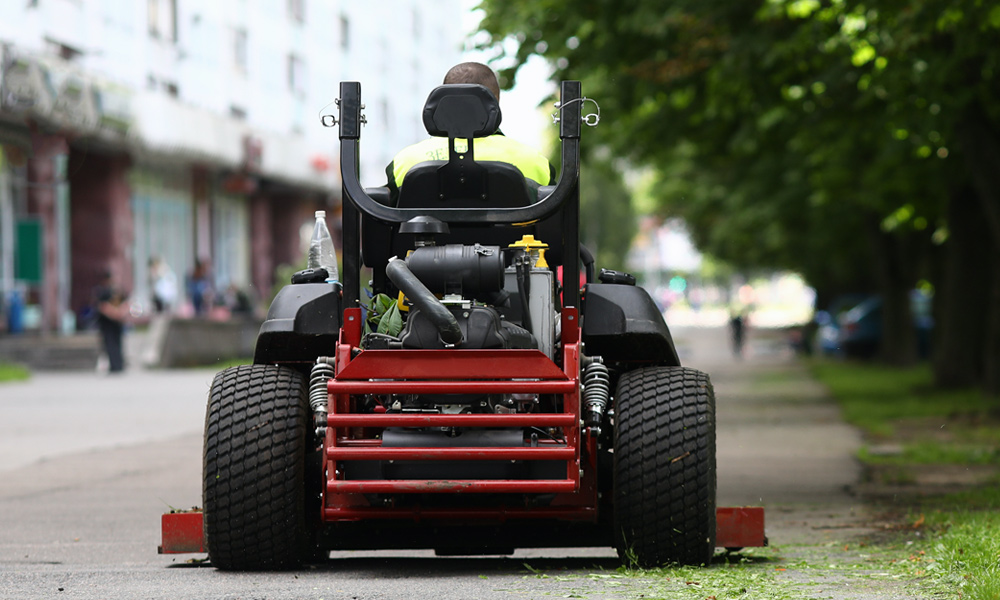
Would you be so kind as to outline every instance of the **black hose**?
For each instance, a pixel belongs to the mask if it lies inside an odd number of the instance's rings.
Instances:
[[[513,262],[516,268],[516,278],[522,313],[521,326],[531,334],[533,330],[530,311],[530,271],[531,269],[530,260],[525,253],[516,257]]]
[[[417,308],[421,310],[438,330],[442,342],[447,345],[459,345],[465,340],[456,318],[409,269],[404,261],[394,257],[389,260],[385,270],[386,275],[389,279]]]
[[[587,283],[593,283],[595,280],[595,260],[591,251],[582,244],[580,244],[580,252],[581,261],[585,267],[586,275],[585,279]]]

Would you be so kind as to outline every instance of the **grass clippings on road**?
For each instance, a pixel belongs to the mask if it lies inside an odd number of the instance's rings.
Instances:
[[[708,566],[673,566],[655,569],[622,567],[614,571],[593,572],[587,575],[568,575],[558,572],[537,569],[526,561],[523,567],[537,578],[560,581],[569,584],[559,589],[562,597],[577,598],[607,597],[609,591],[616,597],[652,600],[661,598],[698,600],[732,598],[765,598],[777,600],[803,598],[796,583],[780,580],[782,560],[774,549],[746,549],[740,554],[719,554]]]
[[[773,550],[749,550],[739,555],[720,555],[708,567],[677,566],[651,570],[634,570],[624,569],[625,572],[650,582],[649,592],[645,594],[644,598],[688,598],[695,600],[734,598],[765,598],[777,600],[793,599],[803,597],[797,591],[798,586],[778,577],[784,570],[783,563]]]

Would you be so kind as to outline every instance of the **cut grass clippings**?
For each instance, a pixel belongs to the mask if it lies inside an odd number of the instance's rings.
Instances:
[[[1000,600],[1000,538],[994,533],[1000,530],[1000,487],[989,486],[946,496],[926,499],[910,513],[897,530],[896,539],[881,544],[873,554],[884,565],[886,576],[921,580],[921,590],[932,592],[935,597],[950,597],[965,600]]]
[[[625,597],[643,598],[653,600],[663,598],[688,598],[695,600],[734,598],[765,598],[772,600],[804,598],[799,583],[780,577],[785,570],[775,548],[746,549],[739,554],[718,554],[709,566],[673,566],[651,569],[621,567],[615,571],[592,573],[586,576],[567,576],[538,569],[526,562],[524,568],[538,578],[575,582],[574,590],[562,597],[586,598],[599,589],[603,597],[611,589],[616,589]]]
[[[754,598],[785,599],[802,598],[801,592],[796,584],[779,578],[778,574],[784,571],[784,567],[776,567],[775,559],[764,559],[749,555],[729,557],[720,556],[708,567],[675,566],[652,570],[634,570],[622,569],[624,573],[644,578],[656,578],[644,597],[649,598],[690,598],[694,600],[703,600],[707,598]]]

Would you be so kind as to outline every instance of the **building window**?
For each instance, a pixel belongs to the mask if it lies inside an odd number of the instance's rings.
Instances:
[[[305,16],[305,0],[287,0],[288,16],[298,23],[303,23]]]
[[[303,95],[305,92],[305,65],[303,59],[293,54],[288,56],[287,67],[287,81],[289,91],[297,95]]]
[[[350,46],[350,23],[348,17],[342,14],[340,17],[340,45],[343,50],[348,50]]]
[[[151,37],[171,42],[177,42],[177,23],[176,0],[147,0],[147,8],[148,30]]]
[[[229,111],[231,117],[237,120],[245,121],[247,117],[246,109],[235,105],[231,105]]]
[[[248,38],[246,29],[239,28],[234,30],[233,52],[234,58],[234,64],[237,69],[246,73],[248,66]]]

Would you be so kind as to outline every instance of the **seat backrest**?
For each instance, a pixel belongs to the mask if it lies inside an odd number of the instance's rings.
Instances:
[[[450,84],[437,87],[431,91],[425,103],[422,115],[423,122],[429,135],[436,137],[460,138],[465,139],[489,136],[498,130],[502,117],[497,98],[484,86],[473,84]]]

